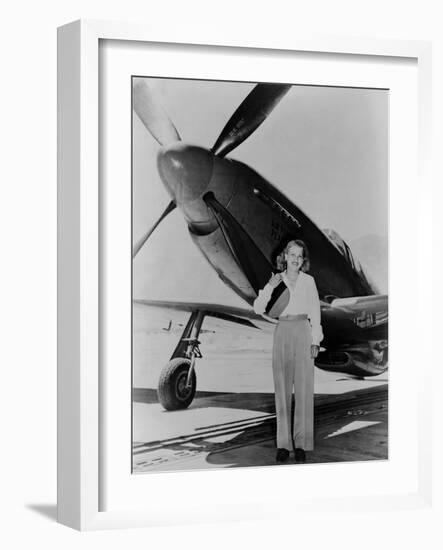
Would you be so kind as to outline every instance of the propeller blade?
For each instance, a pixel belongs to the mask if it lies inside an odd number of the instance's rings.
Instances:
[[[136,244],[133,249],[132,256],[134,258],[150,236],[163,219],[171,212],[177,207],[174,201],[171,201],[168,205],[165,210],[153,226],[149,230],[148,232],[143,235]]]
[[[181,140],[179,133],[161,105],[155,97],[145,80],[140,78],[135,80],[133,87],[133,108],[147,129],[158,142],[162,145],[167,145]]]
[[[212,149],[213,153],[222,158],[250,136],[267,117],[290,89],[292,85],[284,84],[268,84],[262,83],[255,86],[238,108],[225,126]]]

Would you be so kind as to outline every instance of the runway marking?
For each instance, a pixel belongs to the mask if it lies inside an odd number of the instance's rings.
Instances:
[[[223,443],[231,440],[238,436],[241,433],[243,433],[243,431],[238,431],[240,432],[235,432],[231,434],[229,434],[218,436],[207,438],[206,437],[203,441],[211,443]]]
[[[324,439],[335,437],[342,434],[357,430],[377,424],[382,423],[379,421],[354,421],[342,427],[338,430],[326,436]]]
[[[267,419],[270,417],[275,417],[275,413],[273,414],[266,414],[252,417],[247,419],[237,420],[216,424],[208,425],[204,427],[196,427],[195,429],[196,431],[201,430],[207,430],[211,428],[216,428],[222,426],[234,425],[239,426],[237,425],[245,424],[258,421],[258,420]]]

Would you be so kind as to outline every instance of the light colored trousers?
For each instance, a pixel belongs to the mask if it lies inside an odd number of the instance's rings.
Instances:
[[[275,392],[275,400],[277,420],[277,448],[293,449],[292,440],[295,447],[309,450],[313,450],[313,428],[314,416],[313,412],[314,392],[314,364],[311,354],[312,335],[310,325],[306,315],[293,315],[280,318],[274,332],[273,351],[273,372]],[[293,430],[291,430],[291,406],[293,386],[295,390],[295,404],[293,424]]]

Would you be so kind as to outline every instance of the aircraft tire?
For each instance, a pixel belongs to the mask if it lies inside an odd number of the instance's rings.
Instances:
[[[159,401],[166,410],[178,410],[187,408],[191,403],[195,395],[197,382],[196,381],[196,375],[194,371],[191,377],[191,384],[190,388],[185,387],[188,373],[190,366],[190,359],[179,357],[173,359],[167,363],[161,372],[158,384],[158,388],[157,392]]]

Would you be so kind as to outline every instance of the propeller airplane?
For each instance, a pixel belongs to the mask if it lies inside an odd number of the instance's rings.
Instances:
[[[321,301],[321,312],[324,337],[321,350],[315,361],[317,368],[359,378],[379,375],[388,368],[388,297],[378,293],[344,240],[334,231],[321,229],[275,186],[246,164],[226,156],[253,133],[268,117],[293,86],[286,84],[256,84],[226,124],[212,148],[208,149],[183,142],[178,131],[143,78],[133,78],[133,109],[148,131],[160,145],[157,158],[158,174],[171,199],[159,218],[132,248],[134,259],[164,218],[177,208],[187,223],[190,238],[223,282],[250,306],[276,269],[275,259],[289,239],[303,239],[310,250],[310,272],[315,278]],[[205,316],[212,316],[231,322],[259,328],[256,320],[264,320],[250,308],[236,308],[214,304],[144,300],[152,306],[166,307],[189,312],[190,316],[172,356],[161,373],[158,385],[158,399],[166,410],[184,409],[190,405],[195,395],[197,384],[195,369],[196,359],[201,357],[199,336]]]

